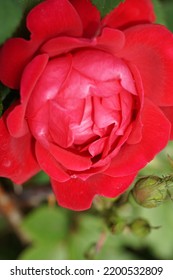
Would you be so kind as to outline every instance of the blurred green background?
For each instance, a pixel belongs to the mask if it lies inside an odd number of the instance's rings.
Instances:
[[[173,259],[173,201],[170,199],[157,208],[147,209],[137,205],[133,198],[126,193],[122,196],[116,199],[104,199],[97,196],[90,211],[76,212],[58,207],[53,196],[49,182],[49,178],[42,172],[22,186],[13,185],[10,181],[3,178],[0,179],[0,259],[71,259],[120,259],[129,259],[133,260],[144,259]],[[5,27],[0,32],[0,43],[2,43],[8,38],[16,34],[21,34],[25,32],[22,28],[24,16],[29,9],[41,1],[15,0],[4,1],[0,0],[0,24]],[[140,172],[139,176],[150,175],[156,175],[158,176],[169,175],[173,173],[173,164],[171,158],[173,158],[173,144],[171,141],[166,148],[149,164]],[[157,17],[157,22],[166,25],[169,29],[173,31],[173,1],[169,0],[159,1],[153,0]],[[105,9],[109,10],[114,1],[101,1],[96,1],[103,13]],[[108,3],[110,3],[110,6],[103,6],[103,3]]]

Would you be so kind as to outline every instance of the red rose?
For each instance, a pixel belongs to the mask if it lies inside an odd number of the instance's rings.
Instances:
[[[165,27],[153,23],[155,18],[151,1],[147,0],[127,0],[122,3],[103,19],[100,19],[100,14],[96,7],[87,0],[46,0],[31,10],[27,18],[27,27],[31,33],[30,40],[15,38],[8,40],[1,49],[0,58],[0,79],[6,85],[15,89],[20,89],[20,101],[12,105],[3,115],[0,120],[0,175],[9,178],[17,183],[22,183],[42,169],[50,176],[54,192],[60,205],[77,210],[82,210],[90,207],[93,197],[97,194],[109,197],[114,197],[125,191],[133,180],[139,170],[147,164],[167,143],[170,137],[170,123],[165,114],[172,119],[173,92],[173,36]]]

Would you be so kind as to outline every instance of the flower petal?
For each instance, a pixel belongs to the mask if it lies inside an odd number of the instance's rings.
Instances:
[[[151,161],[156,154],[165,147],[169,139],[170,131],[170,123],[158,107],[157,107],[150,101],[146,99],[144,105],[143,109],[141,113],[141,117],[143,126],[142,133],[142,138],[140,142],[133,145],[125,144],[121,149],[117,155],[112,161],[110,166],[104,173],[110,176],[126,176],[135,172],[136,172],[142,168],[150,161]]]
[[[142,23],[150,22],[154,22],[155,21],[155,17],[154,10],[152,3],[150,0],[126,0],[117,7],[104,18],[102,22],[104,27],[105,26],[106,26],[114,28],[123,28]]]
[[[173,106],[168,106],[170,107],[162,107],[160,108],[163,112],[170,122],[172,126],[171,129],[170,139],[173,140]]]
[[[42,53],[46,53],[51,57],[56,56],[70,52],[72,50],[79,48],[83,48],[91,45],[92,46],[94,45],[91,40],[87,39],[79,38],[75,38],[71,37],[61,36],[62,37],[58,37],[51,39],[41,46],[40,51]]]
[[[14,88],[19,88],[22,72],[25,66],[32,58],[34,54],[37,50],[41,44],[47,40],[59,35],[78,36],[82,35],[83,30],[81,20],[78,14],[75,9],[68,0],[63,0],[59,1],[55,0],[48,0],[50,1],[45,1],[34,7],[30,12],[27,17],[27,26],[31,33],[31,40],[29,41],[19,38],[14,38],[10,39],[5,43],[0,52],[0,80],[9,87]]]
[[[53,144],[50,144],[49,149],[50,152],[57,161],[63,166],[68,169],[76,171],[82,171],[90,168],[92,164],[90,157],[84,156],[82,156],[61,148]]]
[[[49,132],[53,139],[56,144],[57,145],[61,147],[66,148],[72,145],[73,141],[73,136],[72,132],[69,127],[69,117],[67,113],[64,110],[60,109],[58,105],[54,102],[49,101],[49,121],[48,126]]]
[[[24,137],[16,138],[12,137],[9,133],[6,126],[5,122],[7,110],[0,120],[0,176],[9,178],[16,183],[20,184],[26,181],[40,170],[40,168],[36,160],[34,150],[34,144],[35,144],[34,140],[30,134],[25,135]]]
[[[146,24],[144,25],[140,25],[127,29],[124,33],[126,37],[126,42],[125,46],[122,51],[119,52],[119,55],[136,66],[141,76],[142,82],[144,89],[145,96],[152,100],[156,104],[160,106],[168,106],[173,105],[173,96],[172,92],[173,86],[173,81],[172,77],[173,69],[173,38],[172,33],[163,26],[150,24]],[[130,70],[133,72],[133,69]]]
[[[120,50],[122,49],[125,43],[125,37],[122,31],[109,28],[105,27],[106,28],[103,28],[101,35],[96,38],[96,40],[99,48],[104,49],[111,52],[111,53],[115,54]]]
[[[85,181],[77,178],[71,179],[68,181],[61,183],[52,179],[52,186],[58,202],[62,206],[73,210],[77,210],[79,211],[88,209],[91,205],[94,196],[98,194],[104,196],[111,197],[115,197],[119,195],[127,189],[133,180],[135,176],[135,174],[129,176],[121,177],[114,178],[106,175],[99,174],[93,176],[89,178]]]
[[[71,36],[81,36],[83,31],[82,26],[81,20],[78,14],[74,8],[68,0],[63,0],[59,1],[55,0],[44,1],[39,4],[32,9],[28,15],[27,20],[27,26],[31,33],[32,38],[36,38],[40,41],[45,41],[49,39],[57,36],[61,34]]]
[[[11,135],[15,137],[21,137],[28,133],[28,128],[27,123],[25,119],[25,114],[27,103],[29,99],[33,89],[36,83],[43,71],[47,63],[48,59],[47,55],[43,54],[45,55],[40,55],[35,57],[30,64],[29,63],[25,69],[21,85],[21,102],[22,104],[15,107],[9,115],[7,121],[8,128],[10,132]]]
[[[84,0],[70,0],[70,1],[75,8],[79,15],[83,24],[83,31],[84,29],[83,36],[86,37],[91,37],[95,35],[99,30],[100,26],[100,14],[96,7],[90,2],[92,1]]]
[[[108,51],[114,54],[115,54],[121,49],[122,49],[125,43],[125,37],[122,31],[109,28],[104,28],[100,36],[99,37],[95,37],[91,39],[84,38],[68,37],[66,36],[56,37],[47,41],[46,43],[41,46],[40,51],[42,53],[47,53],[50,57],[57,56],[61,54],[64,54],[76,49],[90,47],[96,48]]]
[[[18,89],[20,84],[22,73],[24,68],[31,59],[38,46],[37,42],[31,41],[27,41],[21,38],[12,38],[7,41],[3,46],[0,51],[0,80],[6,85],[11,88]]]
[[[55,180],[57,180],[61,182],[65,182],[63,181],[69,180],[70,176],[67,174],[63,168],[55,159],[50,153],[47,149],[46,149],[38,142],[36,142],[36,156],[39,163],[42,169],[50,176]]]

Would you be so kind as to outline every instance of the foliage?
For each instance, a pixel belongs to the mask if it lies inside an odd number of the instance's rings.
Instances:
[[[124,2],[124,0],[101,0],[103,1],[97,0],[92,0],[93,4],[97,6],[97,7],[101,13],[102,18],[103,17],[107,14],[114,8],[119,4],[122,2]]]

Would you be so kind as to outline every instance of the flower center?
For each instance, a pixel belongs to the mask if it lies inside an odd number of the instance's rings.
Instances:
[[[131,131],[131,125],[136,117],[138,98],[132,74],[124,61],[100,50],[83,50],[72,54],[50,60],[44,72],[38,82],[32,94],[32,103],[28,104],[28,111],[30,115],[27,116],[30,128],[34,136],[38,140],[45,146],[51,143],[78,153],[88,153],[95,162],[113,152],[121,147],[127,138]]]

